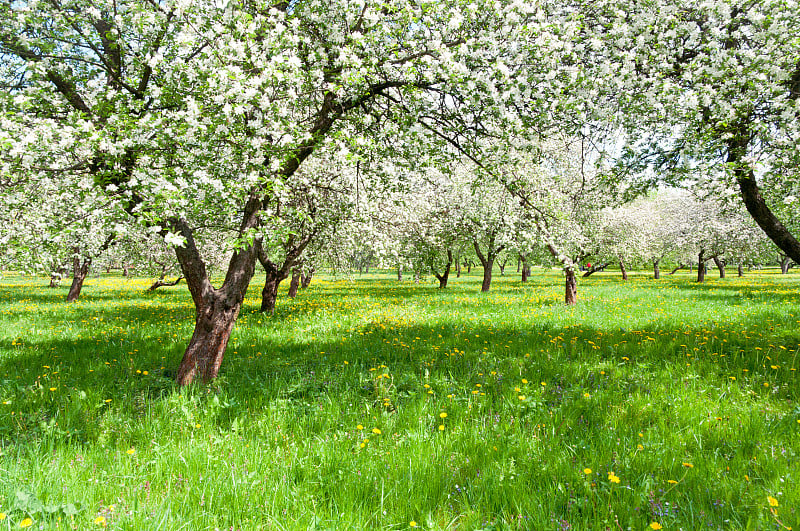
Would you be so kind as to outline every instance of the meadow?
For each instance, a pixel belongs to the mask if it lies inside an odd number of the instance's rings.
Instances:
[[[516,274],[496,275],[491,293],[481,294],[479,272],[453,279],[443,292],[431,282],[399,282],[389,274],[317,277],[295,300],[287,299],[282,285],[275,316],[260,315],[259,274],[254,280],[230,342],[220,377],[210,385],[178,389],[172,380],[193,327],[193,306],[184,284],[147,293],[150,280],[104,276],[88,280],[79,303],[65,304],[66,288],[48,289],[46,280],[7,274],[0,280],[0,530],[31,529],[470,529],[503,530],[800,529],[800,382],[800,276],[767,271],[697,284],[685,273],[655,281],[643,272],[624,283],[617,273],[602,273],[579,281],[577,307],[564,307],[561,273],[535,269],[529,282],[522,284]]]

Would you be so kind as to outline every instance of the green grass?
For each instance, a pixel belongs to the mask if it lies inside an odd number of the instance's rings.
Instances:
[[[656,281],[641,273],[624,284],[616,274],[596,275],[579,283],[579,305],[564,307],[562,275],[539,270],[523,285],[516,275],[496,278],[490,294],[479,294],[480,276],[463,276],[442,292],[429,283],[398,282],[389,275],[318,278],[293,301],[282,297],[273,317],[258,314],[260,286],[255,280],[230,342],[220,377],[209,387],[176,388],[172,379],[193,327],[193,306],[184,285],[148,293],[148,281],[106,277],[88,281],[78,304],[63,304],[66,288],[48,289],[46,280],[7,276],[0,281],[0,514],[0,530],[17,528],[28,517],[35,528],[200,529],[408,529],[412,521],[426,529],[647,529],[655,521],[667,529],[800,529],[800,383],[800,296],[797,276],[764,272],[697,285],[687,274]]]

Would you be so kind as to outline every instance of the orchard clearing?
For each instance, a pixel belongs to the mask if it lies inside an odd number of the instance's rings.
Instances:
[[[260,286],[253,282],[231,339],[219,378],[208,386],[176,387],[173,376],[194,327],[193,305],[184,285],[146,293],[150,280],[108,276],[87,280],[80,302],[65,305],[66,288],[48,289],[46,279],[5,275],[0,288],[0,529],[245,529],[759,529],[800,529],[800,382],[800,295],[797,275],[765,271],[698,284],[685,272],[656,281],[643,272],[624,282],[613,271],[579,280],[577,307],[563,306],[563,275],[536,268],[525,285],[516,275],[496,276],[491,292],[481,294],[480,273],[453,278],[445,291],[430,283],[399,282],[388,274],[319,277],[293,301],[282,292],[274,317],[258,313]]]

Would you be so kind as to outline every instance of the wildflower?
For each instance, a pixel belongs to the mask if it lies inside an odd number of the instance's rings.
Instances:
[[[641,444],[637,444],[637,449],[639,450],[643,450],[644,448],[645,447]]]
[[[613,483],[620,483],[620,479],[618,476],[617,477],[613,471],[609,471],[611,472],[608,472],[608,480]]]
[[[691,463],[683,462],[682,465],[687,468],[692,468],[695,466]]]
[[[53,392],[57,390],[57,388],[56,387],[52,387],[48,389],[52,392]]]
[[[149,372],[145,370],[145,371],[142,372],[143,375],[146,376],[150,373]]]
[[[0,512],[0,521],[5,520],[6,516],[6,514],[2,512]]]
[[[445,430],[445,426],[442,424],[443,425],[439,425],[438,428],[439,431],[443,431]]]
[[[358,429],[356,430],[363,430],[364,428],[364,426],[360,424],[358,424],[356,428]]]
[[[202,428],[201,427],[201,424],[197,423],[196,425],[195,423],[195,428],[198,429]]]
[[[657,522],[653,521],[649,526],[650,528],[654,530],[660,530],[663,528],[662,525]]]
[[[93,522],[97,525],[100,526],[105,527],[107,524],[105,517],[101,515],[101,516],[96,517]]]
[[[592,469],[588,468],[584,468],[586,469],[583,469],[583,473],[587,475],[592,474]]]
[[[32,526],[34,521],[30,518],[26,518],[20,522],[19,527],[22,528],[27,528]]]
[[[778,501],[777,499],[773,497],[768,495],[767,498],[770,507],[777,507],[779,506]]]
[[[527,379],[522,378],[524,379],[521,380],[522,384],[526,384],[528,383]]]
[[[109,403],[113,400],[111,399],[105,399],[104,401],[105,403]]]
[[[371,432],[377,435],[381,434],[381,430],[377,428],[373,428]]]
[[[590,398],[591,395],[589,394],[591,393],[585,392],[583,396],[586,398]]]
[[[440,418],[445,418],[447,417],[447,413],[445,412],[441,412],[439,415]]]
[[[519,395],[518,398],[520,401],[524,401],[526,399],[525,395]]]
[[[671,480],[667,480],[668,483],[672,485],[679,483],[675,480],[669,479]]]
[[[412,527],[417,527],[417,525],[418,525],[416,521],[413,520],[409,522],[409,526]]]
[[[133,448],[129,448],[126,453],[129,455],[134,455],[136,452],[137,451]]]

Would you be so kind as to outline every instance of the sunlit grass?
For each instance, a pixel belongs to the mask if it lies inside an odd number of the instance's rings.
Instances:
[[[149,281],[107,277],[89,280],[78,304],[63,304],[66,289],[47,289],[46,280],[7,276],[0,281],[0,509],[0,529],[16,529],[28,517],[37,528],[202,529],[382,529],[490,529],[798,529],[800,425],[798,394],[800,299],[796,276],[760,272],[698,285],[686,274],[655,281],[642,273],[625,282],[611,272],[580,281],[578,306],[563,307],[563,280],[557,272],[537,271],[526,285],[515,276],[496,277],[491,293],[479,294],[480,276],[462,276],[443,292],[430,283],[398,282],[389,275],[321,277],[294,300],[281,298],[273,317],[258,314],[260,289],[254,281],[230,344],[220,378],[212,386],[178,390],[171,381],[193,326],[193,307],[184,286],[146,293]]]

